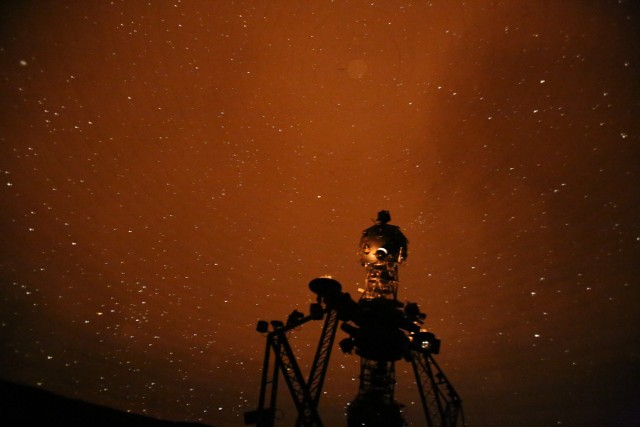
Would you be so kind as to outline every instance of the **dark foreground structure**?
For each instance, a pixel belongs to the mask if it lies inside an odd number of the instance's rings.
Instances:
[[[308,317],[294,309],[286,321],[259,321],[257,331],[266,334],[267,340],[258,405],[256,410],[245,413],[245,423],[265,427],[272,427],[275,422],[278,384],[281,373],[298,412],[295,426],[323,426],[318,406],[338,323],[342,322],[340,329],[349,335],[338,344],[343,352],[360,356],[360,382],[357,395],[347,408],[347,427],[402,427],[406,424],[401,411],[402,405],[394,400],[395,378],[395,363],[401,360],[411,363],[428,427],[453,427],[465,425],[460,398],[432,356],[440,352],[440,339],[423,327],[425,316],[415,303],[402,303],[397,300],[398,283],[398,267],[408,256],[408,241],[398,227],[388,224],[391,218],[388,211],[380,211],[375,224],[363,231],[359,246],[361,263],[367,272],[365,286],[357,303],[344,291],[340,283],[329,277],[313,278],[308,287],[317,297],[317,302],[311,305]],[[307,381],[303,376],[288,339],[288,334],[310,320],[323,320],[324,324],[314,360]]]
[[[60,396],[45,390],[0,380],[0,425],[6,427],[29,426],[99,427],[206,427],[202,424],[165,421],[137,414],[129,413],[102,406]]]

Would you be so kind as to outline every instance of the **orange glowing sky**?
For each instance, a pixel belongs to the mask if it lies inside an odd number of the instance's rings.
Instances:
[[[380,209],[388,209],[410,241],[410,258],[400,271],[400,300],[416,301],[428,315],[427,326],[443,340],[438,360],[463,400],[469,426],[628,425],[640,422],[639,382],[640,136],[639,9],[630,1],[479,1],[349,1],[3,2],[0,6],[0,185],[2,245],[0,255],[0,377],[97,403],[167,419],[197,421],[218,426],[241,426],[243,412],[256,407],[264,340],[253,328],[257,319],[283,319],[294,309],[305,311],[314,299],[306,284],[315,277],[332,274],[353,295],[365,277],[356,253],[360,233]],[[335,350],[320,407],[325,425],[343,425],[343,406],[357,394],[357,359]],[[408,365],[399,364],[396,396],[413,426],[424,423]],[[313,352],[320,325],[310,326],[292,338],[304,365]],[[282,388],[283,426],[296,419]]]

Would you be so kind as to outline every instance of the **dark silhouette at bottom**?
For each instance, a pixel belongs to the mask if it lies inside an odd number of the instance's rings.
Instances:
[[[8,427],[23,426],[107,427],[205,427],[205,424],[161,420],[137,414],[129,413],[107,407],[60,396],[45,390],[6,381],[0,381],[0,425]]]
[[[360,240],[360,260],[367,273],[365,284],[358,302],[342,289],[342,284],[330,277],[322,277],[311,280],[308,288],[317,296],[316,303],[311,304],[308,317],[295,309],[286,321],[258,321],[256,330],[266,336],[267,340],[257,409],[245,413],[245,424],[261,427],[274,427],[277,406],[277,392],[280,375],[284,380],[297,410],[296,427],[323,427],[318,407],[333,343],[340,322],[340,329],[349,335],[337,344],[343,352],[360,356],[360,381],[357,395],[347,408],[347,427],[405,427],[407,423],[402,414],[403,405],[394,400],[395,376],[395,363],[403,359],[411,363],[426,421],[429,427],[453,427],[466,425],[462,411],[461,400],[433,357],[440,352],[440,340],[423,326],[426,314],[422,313],[416,303],[398,301],[398,267],[407,257],[408,240],[397,226],[389,225],[391,218],[389,211],[380,211],[374,225],[364,230]],[[325,320],[309,375],[305,379],[288,339],[290,333],[310,320]]]

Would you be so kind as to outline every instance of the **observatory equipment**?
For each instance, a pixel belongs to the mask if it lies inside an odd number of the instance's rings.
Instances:
[[[402,405],[394,400],[395,376],[395,363],[404,359],[412,365],[426,421],[429,427],[455,427],[463,423],[461,400],[432,356],[440,352],[440,340],[431,332],[423,328],[425,317],[416,303],[402,303],[397,300],[398,278],[398,267],[407,257],[408,241],[399,228],[388,223],[391,219],[388,211],[380,211],[374,225],[364,230],[359,245],[360,260],[367,273],[365,285],[357,302],[352,299],[349,293],[343,292],[341,284],[333,278],[323,277],[311,280],[308,287],[317,297],[307,316],[294,309],[286,321],[258,321],[257,331],[266,334],[267,342],[263,366],[258,408],[245,413],[245,424],[255,424],[260,427],[274,427],[279,373],[283,377],[297,410],[296,426],[323,426],[318,409],[319,401],[338,325],[348,336],[340,341],[339,348],[346,353],[355,352],[360,358],[360,382],[357,395],[347,408],[347,426],[398,427],[406,425],[401,412]],[[324,324],[309,375],[306,382],[288,341],[288,334],[309,321],[324,319]]]
[[[380,211],[374,225],[364,230],[359,243],[359,253],[361,264],[366,268],[367,274],[365,282],[365,287],[362,293],[362,298],[367,299],[383,298],[392,299],[397,299],[398,277],[398,266],[408,257],[408,241],[398,226],[388,224],[391,218],[388,211]]]

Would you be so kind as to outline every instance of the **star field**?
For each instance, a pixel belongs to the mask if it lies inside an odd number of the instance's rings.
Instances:
[[[428,315],[426,324],[443,342],[438,361],[461,396],[467,422],[471,426],[630,425],[639,423],[638,346],[640,255],[638,8],[630,1],[544,3],[520,0],[512,2],[374,2],[370,1],[250,2],[19,2],[0,5],[0,231],[0,377],[80,399],[154,417],[224,426],[242,426],[242,413],[256,408],[265,339],[254,330],[257,319],[284,319],[294,308],[306,312],[314,297],[306,286],[312,278],[331,274],[354,296],[366,276],[357,258],[358,238],[379,209],[388,209],[409,240],[410,259],[400,270],[400,300],[417,302]],[[357,393],[359,361],[334,349],[320,408],[325,425],[344,425],[344,407]],[[396,394],[411,425],[425,425],[409,364],[398,364]],[[304,370],[310,364],[320,327],[315,322],[290,336]],[[293,424],[296,415],[283,386],[279,425]]]

